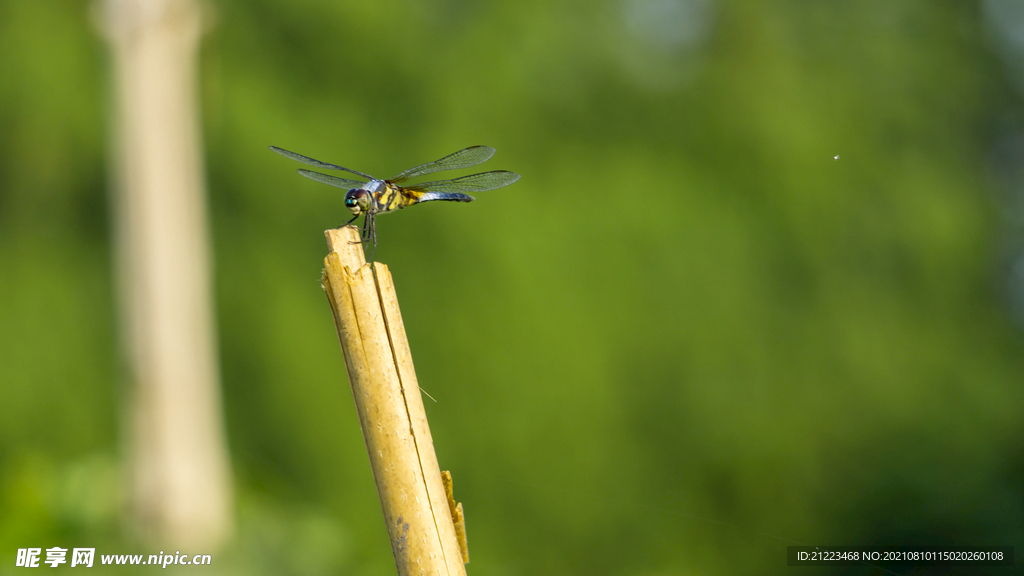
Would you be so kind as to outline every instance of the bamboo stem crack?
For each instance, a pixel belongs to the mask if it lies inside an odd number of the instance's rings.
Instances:
[[[407,411],[411,413],[407,396],[409,388],[405,384],[398,362],[399,357],[396,349],[391,326],[388,316],[388,308],[385,304],[383,297],[384,290],[381,286],[377,273],[377,266],[373,265],[375,284],[377,288],[379,301],[392,354],[396,364],[396,370],[403,401]],[[423,459],[420,454],[420,449],[415,430],[410,419],[409,426],[409,432],[412,439],[417,456],[417,460],[420,464],[420,471],[425,479],[429,471],[423,469]],[[428,499],[432,518],[439,533],[441,532],[432,499]],[[445,555],[445,548],[441,546],[441,555]],[[418,383],[414,391],[418,394],[419,388]],[[448,558],[444,558],[446,566]],[[465,557],[466,553],[459,556]]]

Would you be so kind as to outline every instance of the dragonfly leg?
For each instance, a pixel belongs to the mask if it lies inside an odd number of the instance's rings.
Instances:
[[[364,220],[364,224],[362,232],[361,237],[362,242],[365,243],[370,237],[374,219],[372,214],[367,213]]]
[[[342,228],[349,225],[356,220],[359,216],[360,215],[356,215],[342,226]],[[349,243],[351,244],[362,243],[362,240],[358,241],[355,241]]]
[[[377,246],[376,230],[375,219],[371,219],[369,229],[369,238],[366,239],[372,241],[372,245],[368,259],[367,257],[367,262],[372,262],[374,253]]]
[[[366,213],[365,215],[363,227],[360,236],[360,240],[357,242],[350,242],[353,244],[359,243],[364,245],[372,241],[372,247],[367,261],[371,262],[377,244],[376,235],[375,219],[373,213]],[[356,218],[352,218],[346,225],[350,224]]]

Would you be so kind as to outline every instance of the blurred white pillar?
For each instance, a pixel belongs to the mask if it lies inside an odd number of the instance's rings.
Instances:
[[[177,546],[198,552],[212,551],[230,535],[232,502],[229,464],[223,423],[211,293],[209,240],[196,88],[198,44],[201,32],[200,11],[194,0],[98,0],[100,25],[111,45],[113,55],[115,152],[114,157],[114,224],[123,334],[132,382],[128,403],[127,443],[133,527],[143,539],[165,548]]]

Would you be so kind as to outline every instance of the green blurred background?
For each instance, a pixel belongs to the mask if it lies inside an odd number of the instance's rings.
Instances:
[[[1024,6],[1011,0],[794,2],[782,0],[426,1],[215,0],[201,55],[202,103],[225,407],[237,500],[237,538],[215,561],[216,574],[390,574],[394,566],[320,275],[326,229],[346,221],[342,192],[296,176],[297,164],[267,151],[271,144],[384,177],[473,144],[491,144],[499,154],[483,167],[522,173],[514,187],[480,194],[472,205],[433,203],[379,218],[378,260],[391,266],[419,375],[441,467],[454,472],[456,497],[466,506],[472,575],[597,574],[621,575],[825,573],[784,566],[790,544],[979,544],[1024,545]],[[110,63],[85,1],[5,0],[0,2],[0,573],[13,572],[16,547],[66,545],[144,552],[120,528],[123,370],[118,360],[108,202]]]

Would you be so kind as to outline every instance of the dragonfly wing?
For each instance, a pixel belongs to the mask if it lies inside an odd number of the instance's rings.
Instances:
[[[333,186],[345,189],[363,188],[368,183],[355,180],[347,179],[303,169],[299,169],[298,173],[305,177],[309,178],[313,180]]]
[[[459,151],[437,160],[407,170],[388,180],[396,184],[415,177],[435,172],[468,168],[479,164],[491,158],[495,153],[495,149],[488,146],[472,146]]]
[[[373,177],[357,171],[340,166],[319,161],[303,155],[274,146],[269,146],[270,149],[284,156],[312,166],[324,169],[345,171],[365,178],[369,180],[373,180]]]
[[[454,193],[466,193],[487,191],[507,186],[515,182],[520,178],[519,174],[510,171],[498,170],[461,177],[453,179],[415,184],[404,187],[408,190],[423,192]]]

